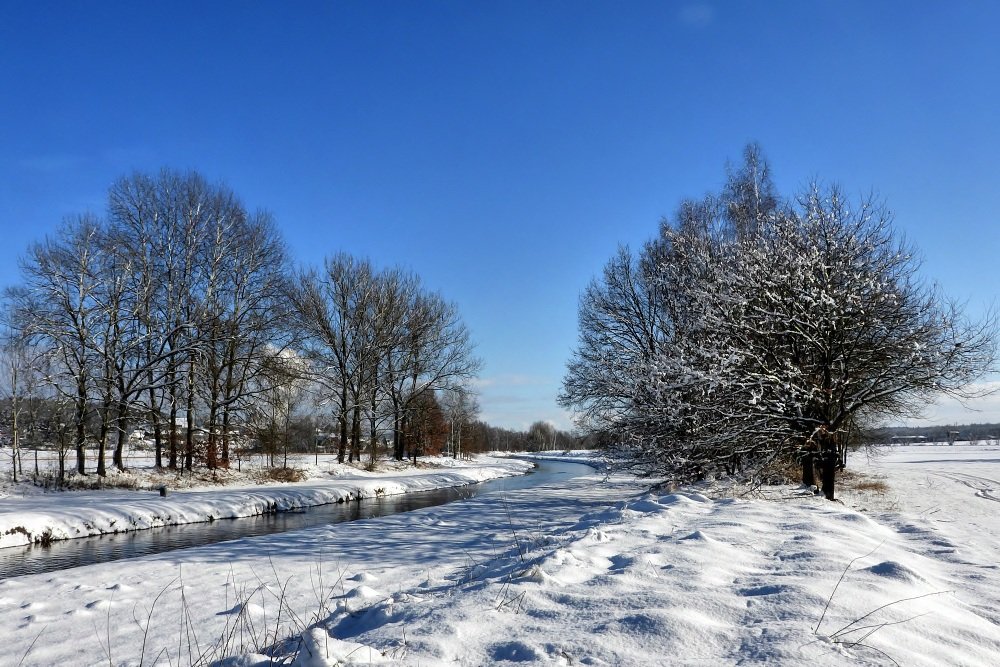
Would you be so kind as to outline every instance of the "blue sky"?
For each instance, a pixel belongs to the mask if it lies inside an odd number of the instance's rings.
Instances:
[[[792,193],[814,178],[839,182],[850,192],[878,191],[896,214],[898,227],[924,252],[925,272],[976,314],[994,301],[1000,279],[1000,136],[997,111],[1000,107],[1000,5],[990,2],[581,2],[5,2],[0,9],[0,285],[17,281],[16,258],[69,214],[101,210],[111,181],[134,170],[194,169],[233,188],[249,206],[273,212],[297,261],[311,264],[340,249],[413,270],[460,307],[486,363],[480,386],[484,419],[520,428],[539,418],[570,426],[554,399],[576,336],[576,299],[620,243],[637,244],[654,234],[660,216],[671,215],[680,199],[719,188],[727,160],[738,160],[747,141],[759,141],[772,164],[780,190]],[[970,417],[970,421],[1000,420],[1000,404]]]

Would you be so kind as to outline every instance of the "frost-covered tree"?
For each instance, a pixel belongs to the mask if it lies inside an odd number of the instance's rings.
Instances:
[[[917,256],[893,232],[891,215],[871,197],[853,205],[837,190],[814,187],[794,203],[781,203],[774,195],[758,152],[750,150],[744,170],[733,173],[721,197],[683,206],[676,226],[664,225],[656,242],[647,245],[639,261],[624,263],[621,252],[609,265],[604,281],[591,286],[581,305],[581,345],[569,367],[563,401],[618,432],[632,458],[682,477],[695,477],[720,469],[761,466],[777,459],[800,457],[811,474],[813,453],[820,457],[824,495],[833,500],[839,446],[862,421],[914,413],[941,393],[967,398],[974,383],[994,366],[996,319],[969,322],[956,305],[920,278]],[[621,290],[622,276],[644,262],[650,266],[636,289]],[[652,295],[656,308],[627,308],[635,294]],[[656,330],[657,336],[643,338],[633,333]],[[642,339],[655,342],[647,348],[636,343]]]

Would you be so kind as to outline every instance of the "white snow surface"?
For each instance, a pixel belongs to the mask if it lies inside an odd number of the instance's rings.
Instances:
[[[276,664],[320,666],[359,664],[420,665],[1000,665],[1000,514],[1000,447],[903,446],[876,457],[852,456],[850,467],[884,479],[889,491],[844,490],[845,503],[825,501],[798,487],[781,487],[753,499],[712,497],[711,487],[649,494],[647,482],[603,472],[544,487],[512,491],[386,517],[245,539],[53,573],[0,580],[0,632],[6,665],[186,665],[199,660],[227,667]]]

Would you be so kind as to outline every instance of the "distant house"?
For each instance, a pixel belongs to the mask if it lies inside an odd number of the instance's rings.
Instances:
[[[927,437],[923,435],[892,435],[889,441],[893,444],[908,444],[918,442],[927,442]]]

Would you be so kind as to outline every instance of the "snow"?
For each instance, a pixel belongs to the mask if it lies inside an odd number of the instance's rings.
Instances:
[[[0,634],[8,660],[26,665],[185,665],[200,659],[232,667],[273,664],[318,665],[725,665],[1000,665],[1000,533],[995,502],[1000,493],[1000,448],[956,446],[895,446],[879,457],[852,456],[850,467],[886,482],[888,491],[859,484],[843,490],[844,503],[830,503],[796,487],[775,488],[755,498],[724,498],[713,487],[650,494],[647,481],[602,472],[542,487],[510,491],[392,516],[240,540],[53,573],[0,580]]]

